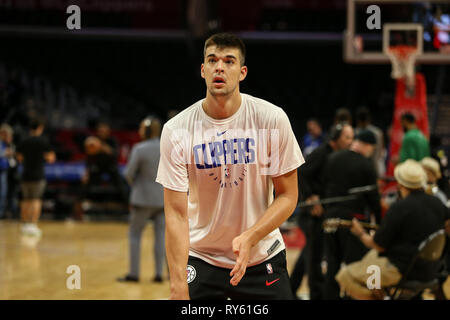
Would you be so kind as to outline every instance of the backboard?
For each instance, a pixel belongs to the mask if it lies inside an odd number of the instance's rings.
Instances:
[[[389,64],[390,60],[387,53],[389,46],[407,45],[416,47],[418,51],[415,62],[426,64],[445,64],[450,63],[450,0],[348,0],[347,15],[347,26],[344,35],[344,60],[349,63],[372,63]]]

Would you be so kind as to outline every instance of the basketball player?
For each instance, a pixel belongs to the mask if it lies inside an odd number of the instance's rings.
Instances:
[[[264,100],[240,93],[239,83],[246,78],[248,70],[245,64],[245,47],[242,41],[233,35],[221,33],[212,36],[206,40],[204,48],[204,61],[201,67],[201,75],[205,80],[207,89],[206,97],[181,112],[164,125],[161,140],[161,155],[157,179],[164,187],[164,204],[166,216],[166,247],[171,285],[171,299],[293,299],[286,264],[285,246],[278,227],[289,217],[296,207],[298,194],[296,170],[304,161],[299,145],[294,135],[288,118],[282,109]]]

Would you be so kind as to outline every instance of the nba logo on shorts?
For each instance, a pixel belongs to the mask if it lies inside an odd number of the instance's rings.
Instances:
[[[187,265],[187,270],[186,268],[187,274],[187,283],[191,283],[196,277],[196,271],[194,267],[190,265]]]
[[[268,274],[273,274],[273,270],[271,264],[269,263],[267,263],[266,266]]]

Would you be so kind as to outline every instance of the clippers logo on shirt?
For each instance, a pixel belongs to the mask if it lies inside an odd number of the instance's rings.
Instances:
[[[216,141],[194,145],[193,149],[194,159],[197,169],[209,169],[218,167],[229,164],[233,165],[236,164],[242,164],[255,163],[255,140],[252,138],[236,138],[234,139],[227,139],[220,141]]]
[[[244,181],[247,171],[247,165],[254,165],[258,164],[269,167],[274,158],[278,158],[278,134],[277,130],[269,131],[265,129],[259,130],[250,130],[246,131],[233,129],[215,130],[217,134],[205,133],[199,130],[197,136],[202,143],[195,143],[192,148],[193,159],[196,169],[201,170],[211,170],[208,176],[219,184],[220,188],[231,188],[239,186]]]

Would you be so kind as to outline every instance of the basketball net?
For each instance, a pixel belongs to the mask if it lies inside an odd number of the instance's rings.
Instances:
[[[387,55],[388,55],[391,61],[392,67],[391,77],[394,79],[400,79],[404,77],[407,91],[407,95],[413,96],[415,91],[415,62],[418,55],[418,51],[416,47],[412,46],[402,45],[395,46],[390,46],[387,51]]]

